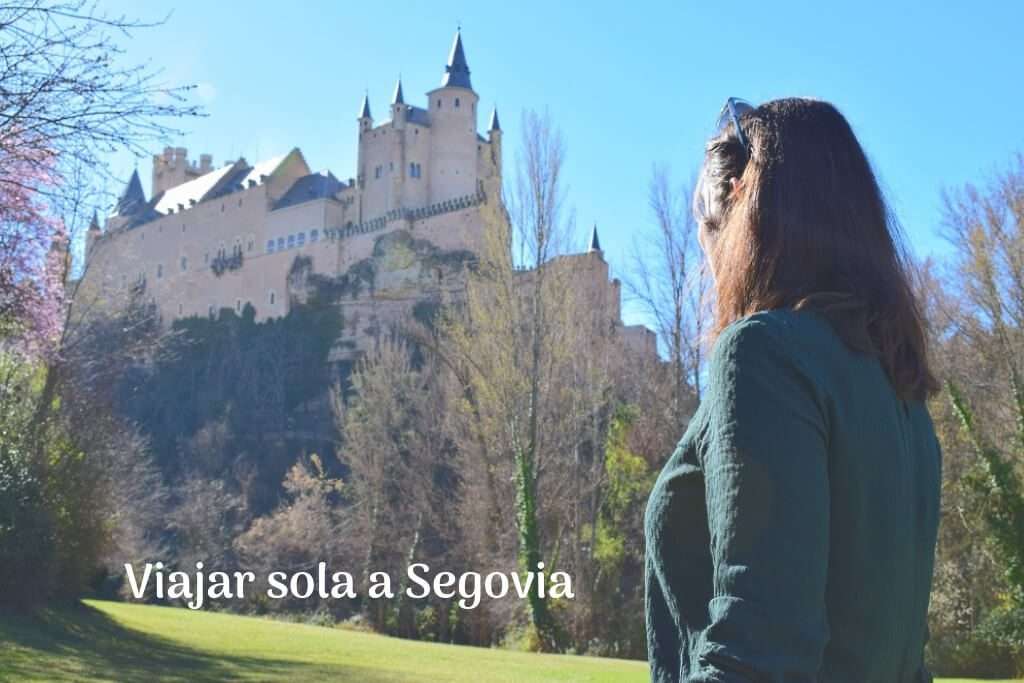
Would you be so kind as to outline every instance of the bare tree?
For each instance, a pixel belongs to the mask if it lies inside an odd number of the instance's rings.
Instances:
[[[923,263],[917,270],[917,293],[927,322],[933,370],[939,378],[960,391],[944,393],[929,405],[943,449],[943,519],[936,556],[936,574],[929,615],[931,654],[937,665],[954,672],[965,665],[956,660],[973,649],[977,651],[967,667],[977,667],[981,658],[988,675],[1013,674],[1010,654],[994,644],[993,636],[1006,626],[990,618],[1006,608],[1014,592],[1007,573],[1006,547],[992,531],[992,512],[996,510],[1002,519],[1012,519],[999,492],[1000,477],[1020,470],[1019,458],[1007,469],[992,469],[992,448],[977,448],[986,441],[1009,448],[1019,439],[1013,378],[1021,373],[1024,354],[1024,156],[1017,154],[1011,164],[982,185],[969,184],[943,193],[943,229],[953,256],[943,264]]]
[[[28,189],[52,195],[62,192],[62,183],[40,184],[18,169],[20,162],[38,166],[49,175],[48,160],[56,156],[58,173],[73,166],[88,168],[109,179],[108,155],[124,148],[139,156],[146,152],[146,144],[181,132],[162,123],[168,119],[199,115],[199,108],[186,102],[187,87],[174,87],[160,82],[160,73],[147,65],[121,65],[123,50],[118,41],[161,22],[146,22],[105,13],[92,0],[27,0],[0,4],[0,185],[29,185]]]
[[[579,356],[591,351],[585,340],[594,329],[585,302],[588,284],[580,257],[565,255],[574,223],[565,210],[561,173],[565,155],[561,137],[547,118],[528,111],[524,116],[520,161],[512,191],[501,204],[493,202],[485,207],[485,234],[478,265],[468,279],[464,305],[445,321],[440,347],[460,381],[464,397],[459,446],[464,480],[463,501],[474,508],[490,505],[490,510],[475,510],[485,535],[478,543],[492,561],[501,562],[507,527],[505,509],[514,508],[515,555],[522,572],[550,571],[559,554],[560,539],[576,532],[566,509],[574,500],[576,449],[580,417],[590,417],[578,394],[584,381]],[[562,636],[546,597],[530,592],[528,606],[537,648],[550,650],[562,648]]]
[[[319,457],[314,454],[295,463],[285,477],[283,484],[285,492],[284,499],[273,512],[255,520],[246,532],[237,537],[234,544],[247,568],[255,571],[258,589],[266,591],[266,579],[272,571],[296,572],[301,571],[314,572],[318,562],[325,562],[329,566],[342,565],[355,540],[349,535],[338,500],[343,489],[341,480],[328,476]],[[306,600],[290,597],[273,605],[273,609],[281,610],[317,601],[316,596]]]
[[[442,494],[437,484],[439,470],[449,450],[442,417],[445,405],[443,387],[432,364],[418,371],[414,366],[406,343],[386,337],[376,350],[361,362],[352,379],[353,397],[347,406],[342,400],[338,389],[334,390],[333,403],[343,442],[338,456],[349,471],[346,493],[351,503],[351,536],[357,538],[364,555],[359,560],[362,589],[357,593],[366,597],[371,571],[392,570],[394,575],[405,577],[408,566],[421,555],[424,535],[441,527]],[[378,629],[384,626],[384,604],[379,601],[364,601],[364,611]],[[403,591],[398,591],[400,612]]]
[[[647,239],[635,244],[633,273],[626,281],[627,291],[643,308],[654,324],[668,356],[672,374],[672,413],[680,425],[692,405],[691,398],[701,399],[701,376],[705,360],[703,342],[709,326],[710,316],[709,310],[710,280],[698,242],[696,222],[690,209],[693,182],[681,187],[674,185],[669,167],[662,165],[654,165],[649,187],[649,205],[654,221],[654,227]]]

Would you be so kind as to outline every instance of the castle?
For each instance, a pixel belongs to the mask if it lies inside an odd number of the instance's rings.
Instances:
[[[86,278],[105,297],[143,290],[165,323],[180,317],[214,315],[226,307],[239,312],[251,304],[258,320],[285,315],[301,294],[302,279],[312,273],[336,277],[354,270],[373,274],[369,295],[344,300],[345,338],[339,346],[339,355],[364,352],[377,334],[425,301],[442,301],[460,288],[461,255],[479,253],[486,209],[501,201],[502,133],[496,109],[491,111],[485,138],[478,133],[479,97],[473,88],[461,35],[456,33],[440,86],[427,92],[426,108],[406,103],[400,78],[394,90],[387,121],[375,122],[367,95],[357,117],[358,157],[355,177],[340,181],[332,172],[312,172],[299,149],[250,165],[243,157],[215,169],[209,153],[192,162],[185,148],[168,148],[153,157],[152,192],[147,200],[137,170],[102,228],[95,219],[86,236]],[[610,278],[595,230],[589,252],[574,256],[591,300],[619,326],[626,345],[654,354],[654,334],[642,326],[621,326],[620,283]]]

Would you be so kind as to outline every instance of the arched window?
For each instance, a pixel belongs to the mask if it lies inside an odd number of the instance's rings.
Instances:
[[[304,246],[305,242],[305,234],[304,232],[300,232],[297,236],[297,246]]]
[[[460,107],[460,98],[456,97],[454,101],[455,107],[458,108]]]
[[[157,277],[158,279],[162,278],[163,271],[162,264],[158,264],[157,269]]]
[[[294,234],[290,234],[287,238],[287,244],[288,248],[291,248],[295,246],[295,236]]]
[[[180,265],[181,269],[183,272],[187,270],[187,257],[183,256],[180,259]]]
[[[313,229],[310,233],[310,243],[317,242],[319,238],[319,232],[317,229]]]
[[[267,243],[266,248],[267,253],[273,253],[275,249],[275,242],[273,239],[269,239]]]
[[[276,294],[272,289],[269,293],[268,299],[270,305],[275,305],[276,298]]]
[[[285,247],[285,237],[281,237],[277,239],[277,250],[283,250]]]

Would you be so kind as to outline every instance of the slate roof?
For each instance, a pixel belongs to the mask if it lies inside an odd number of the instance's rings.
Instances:
[[[431,125],[430,116],[428,110],[413,106],[409,106],[406,111],[406,120],[409,122],[428,127]]]
[[[165,214],[178,211],[180,206],[186,209],[202,201],[211,190],[226,176],[235,169],[235,165],[229,165],[213,170],[194,179],[168,189],[158,197],[154,208],[158,213]]]
[[[133,174],[116,208],[115,215],[131,217],[125,227],[133,228],[164,216],[187,209],[203,201],[226,195],[236,191],[248,189],[250,180],[259,185],[286,160],[291,153],[268,159],[251,166],[243,159],[211,171],[189,181],[169,189],[146,202],[137,173]]]
[[[143,209],[147,203],[138,173],[137,168],[132,174],[124,192],[119,199],[115,207],[114,215],[121,216],[133,216]]]
[[[460,87],[472,90],[470,78],[470,71],[465,57],[464,50],[461,38],[461,31],[457,31],[450,53],[444,75],[442,81],[441,87]]]
[[[318,199],[333,196],[344,187],[344,183],[338,180],[331,172],[327,171],[326,173],[320,172],[310,174],[299,178],[277,202],[274,206],[274,210],[280,209]]]

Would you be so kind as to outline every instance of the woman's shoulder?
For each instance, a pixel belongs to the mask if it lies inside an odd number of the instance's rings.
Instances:
[[[797,374],[817,385],[827,384],[828,368],[836,363],[845,354],[842,342],[829,323],[819,314],[809,311],[786,309],[773,309],[752,314],[733,322],[722,331],[713,348],[710,360],[711,375],[734,375],[738,372],[754,372],[760,374]]]
[[[793,354],[804,355],[811,349],[821,350],[826,347],[840,341],[829,323],[819,314],[809,310],[773,309],[755,313],[734,321],[723,330],[715,345],[715,350],[733,351],[762,346],[776,346]]]

